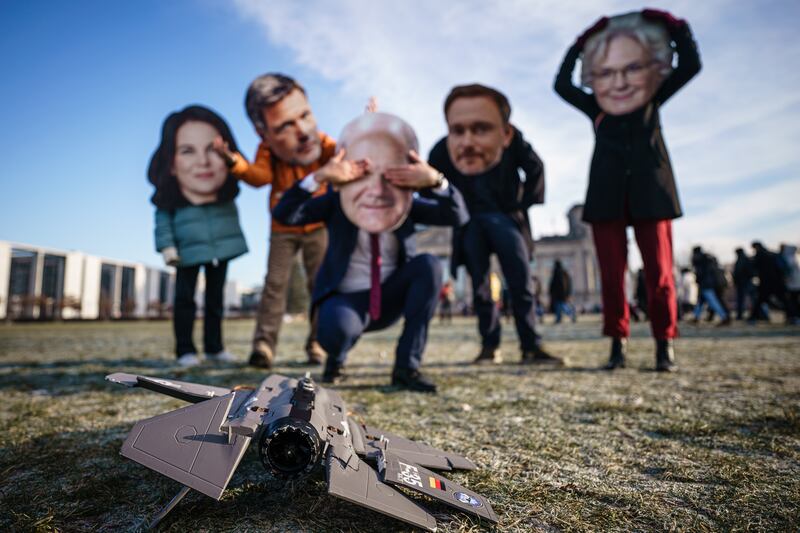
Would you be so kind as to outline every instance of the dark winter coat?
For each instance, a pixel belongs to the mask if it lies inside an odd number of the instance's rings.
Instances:
[[[555,81],[554,89],[563,99],[585,113],[595,126],[596,143],[590,169],[589,184],[582,218],[588,222],[620,220],[672,219],[680,217],[682,213],[670,160],[661,130],[659,110],[664,103],[701,70],[701,64],[696,45],[688,25],[671,36],[675,43],[679,60],[677,66],[664,81],[649,104],[628,114],[616,116],[603,113],[594,96],[573,85],[571,76],[582,48],[574,44],[567,52]]]

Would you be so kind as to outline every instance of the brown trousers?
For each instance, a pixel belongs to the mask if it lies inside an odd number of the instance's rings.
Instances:
[[[326,228],[321,228],[306,234],[280,233],[272,232],[270,239],[270,247],[266,274],[257,316],[253,342],[253,351],[267,352],[274,355],[282,322],[286,307],[289,281],[293,263],[298,251],[302,251],[302,259],[307,281],[309,296],[311,295],[314,281],[326,250],[328,241]],[[316,314],[312,319],[306,347],[316,340],[317,323]]]

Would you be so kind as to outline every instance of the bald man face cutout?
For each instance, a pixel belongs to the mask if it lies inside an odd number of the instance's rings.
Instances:
[[[386,132],[378,132],[374,134],[361,136],[346,147],[346,159],[353,160],[368,159],[370,163],[369,172],[365,177],[341,186],[339,191],[342,209],[349,220],[358,227],[370,233],[378,233],[394,230],[402,224],[408,215],[412,202],[412,191],[394,186],[385,179],[384,173],[387,168],[407,163],[407,145]]]

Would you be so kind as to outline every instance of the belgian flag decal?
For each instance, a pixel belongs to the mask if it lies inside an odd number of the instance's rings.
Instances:
[[[443,491],[446,490],[444,482],[438,479],[429,476],[429,482],[430,488],[438,489]]]

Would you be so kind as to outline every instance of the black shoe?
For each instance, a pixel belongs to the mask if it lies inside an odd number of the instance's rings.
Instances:
[[[268,354],[258,351],[253,351],[250,355],[249,359],[248,364],[255,367],[266,369],[272,369],[272,357]]]
[[[322,376],[321,381],[322,383],[331,384],[337,384],[342,382],[346,380],[347,376],[342,366],[335,366],[333,367],[326,367]]]
[[[716,327],[721,327],[730,326],[732,322],[730,316],[728,316],[717,324]]]
[[[472,363],[474,365],[485,365],[498,364],[502,363],[502,358],[500,349],[496,347],[494,348],[487,347],[483,347],[481,351],[477,357]]]
[[[395,369],[392,374],[392,385],[404,389],[417,392],[436,393],[437,389],[436,384],[429,378],[425,376],[416,369],[410,369],[404,368],[402,369]]]
[[[656,371],[663,372],[675,372],[678,368],[675,362],[674,344],[672,339],[656,340]]]
[[[523,350],[521,364],[543,365],[556,366],[564,366],[565,364],[563,360],[552,355],[546,351],[540,346],[540,345],[536,344],[532,350]]]
[[[614,370],[618,368],[625,368],[626,363],[625,359],[627,352],[627,338],[613,338],[612,341],[610,357],[608,363],[603,368],[603,370]]]

